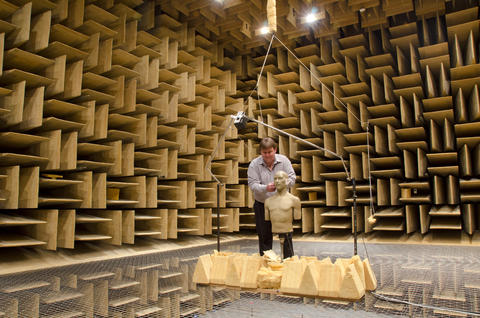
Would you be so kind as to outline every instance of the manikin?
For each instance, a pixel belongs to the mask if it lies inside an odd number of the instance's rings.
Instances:
[[[299,198],[288,192],[287,185],[288,175],[283,171],[278,171],[273,178],[277,193],[265,200],[265,220],[270,220],[272,224],[272,233],[279,234],[282,252],[282,258],[287,258],[294,255],[293,250],[292,238],[293,228],[293,220],[301,219],[301,203]]]

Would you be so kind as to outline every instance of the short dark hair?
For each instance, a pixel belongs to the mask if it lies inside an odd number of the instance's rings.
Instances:
[[[259,146],[260,146],[260,150],[265,149],[267,149],[272,148],[277,149],[277,143],[271,137],[267,137],[262,139]]]

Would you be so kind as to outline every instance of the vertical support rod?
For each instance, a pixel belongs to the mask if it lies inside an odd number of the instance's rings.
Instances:
[[[281,258],[282,262],[284,259],[284,252],[285,236],[284,238],[282,234],[280,234],[279,237],[280,244]]]
[[[352,177],[351,182],[352,180],[353,199],[353,217],[354,237],[354,255],[357,255],[357,204],[356,199],[357,201],[356,189],[356,185],[355,178]]]
[[[217,183],[217,211],[216,209],[217,215],[217,251],[220,252],[220,210],[219,206],[220,202],[220,191],[221,183]]]

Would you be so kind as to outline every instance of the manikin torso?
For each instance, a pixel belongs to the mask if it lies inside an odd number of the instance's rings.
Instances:
[[[277,189],[277,193],[270,197],[265,202],[265,220],[271,220],[273,233],[288,233],[293,231],[293,219],[301,219],[301,206],[300,199],[287,191],[286,182],[288,176],[285,172],[281,171],[274,175],[275,185]]]

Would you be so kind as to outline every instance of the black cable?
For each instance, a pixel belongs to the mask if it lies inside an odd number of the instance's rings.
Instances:
[[[370,260],[368,253],[368,252],[365,242],[364,238],[365,234],[364,232],[362,235],[362,240],[366,255],[369,260]]]

